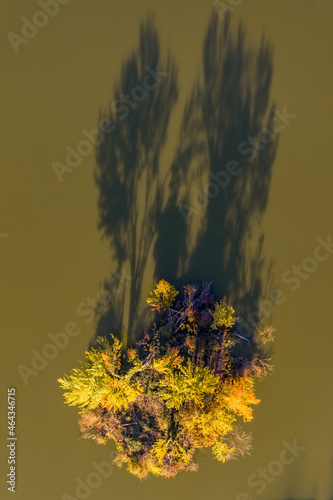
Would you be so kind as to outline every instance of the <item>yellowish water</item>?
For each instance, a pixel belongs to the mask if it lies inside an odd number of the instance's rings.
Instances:
[[[320,238],[325,241],[332,235],[331,213],[332,157],[331,141],[333,8],[332,1],[229,1],[232,34],[242,21],[246,37],[242,51],[233,52],[228,44],[223,47],[230,58],[230,81],[222,78],[213,60],[207,67],[208,80],[203,85],[202,66],[203,43],[212,14],[223,34],[226,21],[219,2],[219,14],[209,1],[70,1],[48,16],[34,17],[41,8],[36,1],[19,1],[2,7],[2,113],[1,220],[0,233],[2,365],[2,436],[7,437],[6,387],[15,387],[17,408],[16,499],[23,500],[74,498],[205,498],[235,500],[262,499],[331,499],[333,494],[332,467],[332,311],[331,304],[333,257],[325,248],[316,252]],[[257,386],[262,403],[255,409],[253,423],[246,425],[254,434],[253,456],[223,465],[212,459],[209,449],[198,454],[199,472],[182,474],[170,481],[155,478],[142,482],[115,467],[108,478],[97,477],[94,462],[108,461],[112,447],[102,447],[78,438],[77,410],[65,406],[56,379],[76,366],[95,337],[97,326],[91,307],[113,270],[115,278],[109,315],[97,330],[103,333],[111,320],[118,325],[124,342],[131,340],[148,320],[144,315],[144,300],[155,277],[171,279],[181,286],[187,280],[212,280],[218,294],[229,293],[248,319],[254,299],[268,300],[274,288],[281,291],[272,317],[264,317],[276,327],[275,374]],[[112,238],[103,240],[97,227],[99,190],[93,176],[96,160],[93,148],[70,173],[68,167],[60,183],[51,164],[66,162],[66,146],[76,149],[85,136],[82,131],[97,128],[100,112],[108,112],[123,65],[138,49],[140,26],[152,14],[164,64],[169,52],[175,61],[174,87],[170,76],[154,91],[159,97],[149,109],[147,121],[135,128],[131,113],[123,125],[148,136],[127,166],[125,184],[133,179],[131,189],[111,191],[116,201],[111,207],[119,224],[107,226],[116,241],[126,242],[127,258],[120,260]],[[248,142],[249,130],[261,130],[273,103],[281,114],[284,108],[289,115],[275,141],[267,144],[256,170],[237,149],[241,141]],[[217,173],[231,160],[239,160],[243,170],[209,202],[208,209],[197,209],[188,226],[178,211],[180,201],[194,206],[196,190],[203,190],[213,167]],[[272,48],[255,78],[240,55],[259,54],[262,32]],[[8,33],[22,36],[23,17],[43,24],[31,38],[20,39]],[[1,498],[10,498],[5,477],[8,471],[6,443],[3,439]],[[184,121],[184,108],[199,77],[201,95],[191,103]],[[66,328],[65,348],[44,347]],[[160,124],[170,112],[165,143],[158,141]],[[266,259],[262,269],[255,255],[260,234],[264,236],[261,257]],[[254,99],[244,99],[243,84],[258,92],[256,109]],[[260,75],[267,75],[272,66],[271,85],[260,87]],[[198,148],[204,136],[211,146],[210,156]],[[144,213],[148,190],[150,209],[159,208],[152,216]],[[153,177],[153,155],[158,149],[158,173]],[[168,185],[173,173],[181,172],[172,191]],[[294,441],[305,450],[284,452]],[[205,58],[214,56],[213,41],[209,41]],[[239,108],[242,99],[252,110],[252,115]],[[118,221],[125,205],[132,215]],[[35,360],[36,353],[50,356],[46,362]],[[134,137],[129,137],[124,153],[129,153]],[[92,488],[76,490],[77,485],[89,482]],[[207,106],[207,113],[200,116],[200,106]],[[262,101],[269,89],[269,105]],[[245,229],[251,227],[253,236],[249,239]],[[114,140],[107,154],[120,143]],[[141,164],[144,175],[135,177]]]

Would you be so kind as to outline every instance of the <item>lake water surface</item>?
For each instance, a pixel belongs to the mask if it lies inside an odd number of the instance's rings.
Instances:
[[[204,0],[63,2],[49,4],[41,17],[38,2],[20,0],[2,7],[2,137],[0,259],[2,282],[2,401],[6,401],[7,387],[16,387],[17,435],[17,500],[76,498],[194,499],[239,500],[333,499],[332,377],[332,292],[333,250],[329,244],[332,233],[332,92],[333,4],[329,1],[279,1],[249,0],[212,3]],[[113,446],[103,446],[78,438],[77,409],[66,407],[56,379],[76,366],[97,335],[107,335],[114,326],[125,343],[132,341],[152,319],[146,314],[145,299],[154,282],[163,277],[179,287],[189,282],[212,281],[218,298],[227,294],[248,322],[261,320],[275,327],[274,374],[256,386],[260,402],[248,427],[254,438],[252,456],[222,465],[212,458],[209,448],[197,455],[199,470],[195,473],[181,473],[173,480],[150,479],[144,482],[115,467],[109,477],[91,476],[100,462],[109,461]],[[101,125],[102,117],[109,117],[113,105],[114,123],[104,122],[104,140],[95,148],[92,130]],[[3,439],[1,498],[10,498],[5,477],[8,472],[6,444]],[[54,335],[66,329],[68,344],[54,348]],[[6,437],[6,405],[2,405],[1,428]],[[92,488],[76,490],[78,484],[94,483]],[[98,298],[101,303],[98,315],[92,312]],[[32,20],[41,27],[34,28],[22,18]]]

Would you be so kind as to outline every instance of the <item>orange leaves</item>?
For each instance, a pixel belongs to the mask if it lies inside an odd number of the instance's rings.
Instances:
[[[102,353],[101,352],[101,357],[105,363],[108,363],[110,359],[110,356],[106,354]]]
[[[260,403],[260,399],[257,399],[254,392],[254,380],[249,377],[244,377],[225,382],[223,389],[223,401],[229,410],[243,417],[244,422],[251,421],[253,418],[253,410],[250,405],[256,405]]]
[[[137,350],[135,348],[131,348],[131,347],[127,349],[127,356],[129,361],[131,362],[135,360],[137,358],[138,354]]]

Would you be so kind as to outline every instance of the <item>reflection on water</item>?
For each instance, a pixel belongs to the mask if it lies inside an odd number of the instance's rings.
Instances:
[[[264,237],[262,233],[254,237],[254,232],[266,207],[273,164],[277,146],[277,134],[272,129],[274,110],[269,98],[273,66],[271,46],[263,39],[259,48],[248,47],[244,27],[232,28],[229,15],[222,24],[213,12],[203,44],[203,79],[195,82],[185,107],[174,159],[167,173],[161,171],[160,157],[167,138],[169,118],[177,99],[177,72],[173,56],[161,60],[159,38],[151,18],[142,24],[138,49],[123,64],[120,82],[114,91],[113,110],[106,116],[114,125],[113,133],[105,133],[97,149],[96,183],[99,189],[99,228],[108,240],[118,272],[127,264],[134,279],[129,283],[128,319],[124,317],[126,287],[100,314],[96,335],[107,335],[112,328],[121,331],[125,320],[130,338],[137,336],[146,321],[139,308],[142,303],[141,288],[149,254],[153,248],[155,280],[164,278],[180,287],[187,282],[212,281],[218,294],[231,296],[245,316],[256,309],[253,302],[261,297],[271,275],[271,264],[263,252]]]

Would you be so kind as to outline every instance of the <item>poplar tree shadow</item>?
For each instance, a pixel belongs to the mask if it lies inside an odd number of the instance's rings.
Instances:
[[[247,48],[244,28],[232,29],[230,14],[222,24],[214,11],[209,24],[203,48],[203,79],[198,79],[185,106],[175,157],[167,174],[169,182],[163,177],[160,162],[161,153],[166,142],[169,118],[178,96],[176,67],[171,57],[160,62],[159,41],[151,19],[141,25],[139,49],[123,64],[121,79],[114,94],[118,107],[108,115],[116,127],[112,133],[105,133],[97,149],[97,164],[95,178],[99,191],[99,217],[98,228],[109,241],[118,274],[126,283],[119,294],[111,293],[112,300],[99,310],[95,336],[107,336],[114,328],[121,332],[126,313],[129,338],[134,339],[147,320],[140,310],[145,298],[140,295],[149,255],[154,257],[154,275],[156,280],[163,278],[180,288],[188,282],[212,281],[219,299],[225,294],[239,307],[243,317],[256,310],[254,303],[264,296],[272,278],[272,263],[264,256],[264,235],[259,231],[261,218],[267,205],[270,181],[278,140],[274,132],[269,132],[274,110],[269,98],[273,64],[271,47],[263,38],[259,48]],[[168,75],[134,107],[127,106],[128,117],[122,102],[145,77],[148,66],[155,70],[158,64]],[[201,194],[210,180],[209,193],[206,197]],[[229,182],[221,172],[229,170]]]
[[[263,249],[264,235],[259,232],[261,219],[267,205],[272,169],[278,142],[276,134],[269,127],[274,114],[274,106],[270,104],[269,95],[273,68],[272,50],[263,37],[259,49],[247,48],[244,28],[240,25],[237,32],[231,28],[231,15],[227,16],[223,24],[213,13],[207,30],[203,53],[203,80],[196,83],[185,109],[178,148],[173,166],[169,200],[164,211],[165,223],[161,224],[155,251],[157,278],[163,277],[179,286],[188,282],[212,281],[217,294],[221,299],[224,293],[236,304],[244,318],[252,313],[252,323],[258,321],[256,301],[267,295],[273,280],[273,263],[265,258]]]
[[[96,336],[108,336],[111,330],[117,330],[124,341],[129,331],[130,337],[144,325],[144,314],[140,314],[141,286],[152,245],[159,228],[163,186],[160,171],[160,156],[166,141],[169,118],[178,94],[175,62],[170,58],[161,58],[159,40],[151,17],[146,22],[141,24],[139,47],[123,65],[119,84],[115,89],[111,113],[100,118],[107,118],[113,122],[114,128],[111,133],[104,133],[96,152],[97,166],[95,173],[95,181],[99,190],[99,216],[98,227],[103,237],[109,240],[113,262],[117,262],[114,271],[123,283],[119,293],[105,281],[103,288],[109,290],[109,299],[98,305],[98,317]],[[127,332],[122,328],[127,314]],[[125,311],[125,301],[129,308]]]

